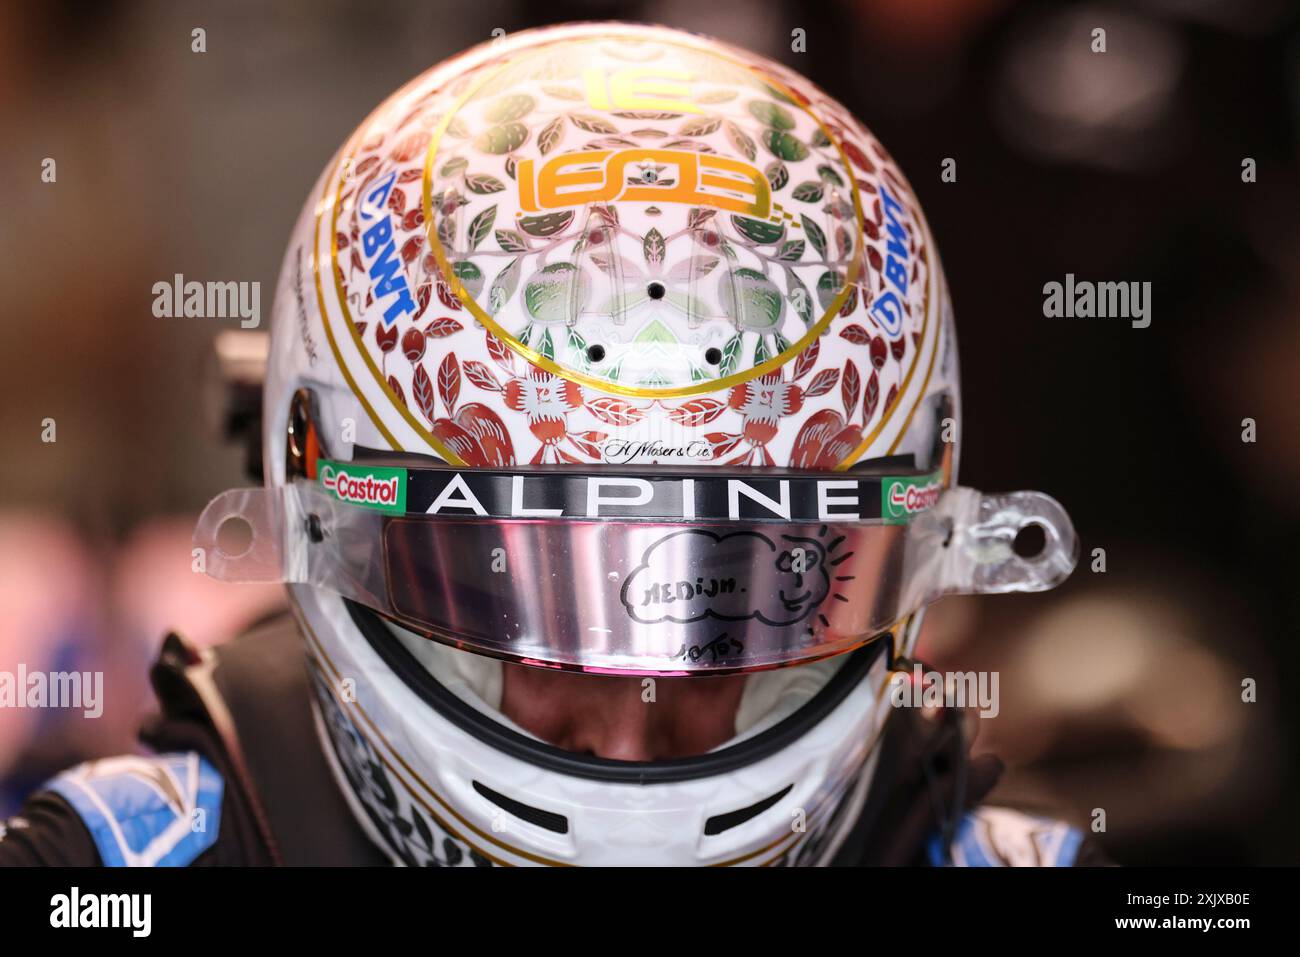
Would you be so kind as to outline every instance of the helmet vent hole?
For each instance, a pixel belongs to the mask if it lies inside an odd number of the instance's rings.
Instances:
[[[568,820],[564,815],[535,807],[513,799],[482,784],[476,780],[472,780],[472,786],[480,795],[507,812],[522,820],[558,834],[566,834],[569,830]]]
[[[713,836],[736,827],[757,816],[773,806],[792,790],[794,784],[790,784],[781,790],[758,802],[743,808],[710,817],[705,823],[704,832],[705,836]]]
[[[218,526],[216,540],[218,550],[225,556],[231,558],[238,558],[248,552],[251,547],[253,538],[253,531],[251,525],[241,516],[229,516]]]
[[[592,344],[587,347],[586,354],[588,361],[592,363],[600,363],[606,358],[606,350],[604,346],[599,344]]]
[[[655,281],[648,284],[647,289],[647,293],[650,299],[655,300],[659,300],[664,297],[666,290],[662,283]]]
[[[723,357],[720,349],[716,347],[710,347],[705,352],[704,356],[707,363],[711,365],[720,365]]]
[[[1030,522],[1021,527],[1017,532],[1013,545],[1013,549],[1016,555],[1023,559],[1030,560],[1040,557],[1046,546],[1046,533],[1044,527],[1036,522]]]

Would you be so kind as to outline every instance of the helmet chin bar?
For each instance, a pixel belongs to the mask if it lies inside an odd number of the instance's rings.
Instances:
[[[201,516],[193,542],[205,552],[207,573],[218,580],[302,583],[335,592],[432,637],[479,653],[525,663],[593,672],[632,674],[725,674],[797,664],[850,651],[941,595],[1046,590],[1064,580],[1076,563],[1077,541],[1068,517],[1053,499],[1035,491],[989,496],[961,487],[939,492],[933,478],[877,479],[882,512],[896,502],[896,516],[855,520],[787,514],[782,522],[747,516],[678,520],[583,516],[519,518],[405,511],[427,472],[372,468],[362,484],[376,496],[374,507],[346,504],[325,489],[333,473],[322,467],[320,484],[300,481],[278,488],[233,490],[215,498]],[[217,533],[232,518],[252,527],[252,542],[234,555],[221,548]],[[1037,556],[1021,557],[1014,548],[1017,534],[1028,525],[1041,526],[1046,544]],[[752,484],[796,480],[750,476]],[[739,481],[722,477],[695,483]],[[350,477],[348,495],[361,480]]]

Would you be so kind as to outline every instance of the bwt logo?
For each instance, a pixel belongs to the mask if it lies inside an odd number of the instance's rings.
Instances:
[[[376,300],[397,296],[384,310],[384,324],[390,327],[400,314],[411,314],[417,311],[417,305],[411,293],[393,235],[392,226],[386,205],[398,173],[393,170],[366,193],[359,207],[359,218],[364,228],[362,235],[362,246],[369,265],[368,274],[374,283],[373,292]]]
[[[887,239],[883,272],[888,284],[883,292],[875,301],[870,311],[872,316],[889,339],[897,339],[902,333],[904,314],[904,304],[908,298],[910,282],[908,232],[902,220],[905,210],[901,204],[881,181],[878,187],[885,219],[884,228]]]
[[[528,212],[614,202],[619,200],[709,206],[762,219],[771,217],[771,187],[765,175],[750,164],[726,157],[684,150],[631,148],[616,150],[594,150],[558,155],[538,168],[531,159],[518,163],[519,200],[522,208]]]

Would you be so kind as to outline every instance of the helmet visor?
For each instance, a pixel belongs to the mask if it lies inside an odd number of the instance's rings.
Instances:
[[[1069,519],[1053,499],[1032,491],[988,498],[966,488],[943,488],[941,474],[763,470],[728,474],[713,468],[624,473],[559,467],[523,469],[398,468],[321,460],[315,481],[300,479],[279,488],[231,490],[211,501],[194,534],[208,574],[220,580],[300,583],[334,591],[433,639],[504,659],[595,672],[667,675],[752,671],[814,660],[858,647],[940,594],[1044,590],[1063,580],[1074,566],[1076,545]],[[221,528],[234,519],[252,527],[252,545],[235,555],[221,547]],[[1046,543],[1037,556],[1021,557],[1012,546],[1019,529],[1040,524]]]

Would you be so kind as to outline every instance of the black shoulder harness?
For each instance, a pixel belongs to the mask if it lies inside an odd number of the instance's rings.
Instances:
[[[159,751],[193,747],[207,754],[216,745],[220,753],[210,755],[227,780],[227,801],[233,805],[233,834],[223,834],[220,842],[236,841],[240,846],[239,858],[252,865],[374,865],[388,862],[361,831],[331,774],[314,724],[304,652],[295,622],[286,614],[264,622],[233,641],[215,648],[199,650],[176,634],[169,634],[150,676],[162,708],[162,715],[143,729],[142,740]]]

